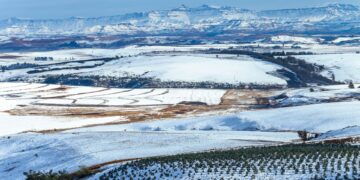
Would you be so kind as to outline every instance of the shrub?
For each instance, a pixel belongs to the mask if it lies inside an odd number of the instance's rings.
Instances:
[[[352,81],[350,81],[348,86],[350,89],[354,89],[355,87]]]
[[[308,136],[308,132],[305,130],[301,131],[299,131],[297,132],[299,137],[300,137],[302,141],[306,141],[309,140]]]
[[[29,172],[25,172],[24,175],[26,176],[26,180],[72,180],[73,178],[68,174],[64,171],[54,172],[51,170],[48,172],[34,171],[30,170]]]

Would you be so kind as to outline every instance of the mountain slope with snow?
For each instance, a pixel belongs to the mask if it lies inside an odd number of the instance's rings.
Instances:
[[[13,18],[4,20],[0,20],[0,35],[15,36],[50,35],[118,34],[156,34],[169,33],[173,34],[190,33],[218,33],[226,31],[253,32],[334,32],[354,31],[358,30],[360,15],[360,11],[357,6],[342,4],[333,4],[324,7],[320,7],[297,9],[271,10],[263,11],[256,11],[231,7],[216,7],[205,5],[195,8],[182,7],[170,10],[156,11],[137,13],[104,17],[90,18],[79,18],[31,20]]]

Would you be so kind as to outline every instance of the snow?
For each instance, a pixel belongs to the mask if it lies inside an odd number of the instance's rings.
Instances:
[[[173,120],[164,120],[120,125],[97,127],[103,130],[107,129],[139,131],[147,130],[154,131],[212,130],[225,131],[254,130],[301,130],[305,129],[318,132],[324,132],[350,126],[359,125],[360,110],[359,101],[351,101],[349,102],[344,102],[320,104],[264,110],[256,110],[221,116],[208,116],[196,118],[189,118]],[[184,101],[193,102],[202,102],[211,105],[216,105],[220,103],[222,97],[226,91],[222,90],[192,89],[113,89],[89,87],[81,87],[69,86],[62,90],[57,89],[61,86],[55,85],[32,84],[20,83],[0,83],[0,111],[3,112],[17,108],[19,104],[23,106],[44,105],[49,107],[87,105],[96,107],[100,105],[115,106],[137,106],[174,105]],[[20,132],[30,130],[41,130],[57,128],[64,128],[77,127],[90,124],[99,124],[119,120],[114,117],[114,119],[109,118],[99,119],[87,119],[64,117],[13,116],[6,114],[2,114],[0,124],[2,135]],[[290,99],[288,103],[290,106],[301,100],[307,104],[312,103],[318,103],[318,100],[325,100],[344,97],[351,97],[360,93],[358,89],[350,89],[345,85],[338,85],[334,86],[326,86],[315,88],[315,92],[310,92],[308,88],[285,91]],[[314,99],[314,102],[308,100]],[[287,102],[281,102],[283,105]],[[33,122],[30,124],[26,122]]]
[[[222,97],[226,91],[222,90],[192,89],[112,89],[91,87],[71,86],[63,86],[61,90],[59,85],[32,84],[24,83],[0,83],[0,136],[18,133],[25,131],[31,131],[47,130],[79,127],[87,125],[102,124],[112,122],[118,122],[126,120],[118,116],[99,118],[90,118],[67,116],[46,116],[46,109],[55,109],[60,106],[69,108],[79,106],[91,106],[96,109],[99,105],[112,106],[151,106],[174,105],[184,101],[193,102],[202,102],[211,105],[216,105],[220,103]],[[9,114],[5,112],[16,109],[22,111],[20,107],[36,108],[37,105],[42,107],[44,116],[24,116]]]
[[[360,82],[360,54],[351,53],[347,53],[345,54],[329,54],[313,55],[295,56],[298,58],[306,60],[307,62],[314,63],[321,65],[324,65],[327,69],[322,73],[325,75],[329,77],[329,74],[334,73],[335,75],[335,80],[340,81],[344,81],[351,80],[354,82]]]
[[[92,118],[85,118],[77,117],[79,118],[71,117],[61,117],[39,116],[17,116],[9,115],[5,113],[0,113],[0,137],[2,136],[14,134],[27,131],[37,131],[46,130],[61,129],[81,127],[87,125],[94,125],[108,123],[112,122],[116,122],[127,121],[120,117],[114,117]]]
[[[7,36],[1,36],[0,34],[0,43],[2,43],[9,42],[11,38]]]
[[[137,123],[91,127],[69,130],[61,133],[51,134],[40,134],[28,133],[15,135],[0,138],[0,172],[6,172],[1,174],[0,178],[22,179],[22,173],[31,169],[47,171],[51,169],[56,171],[60,170],[75,171],[81,166],[89,166],[115,160],[167,155],[208,150],[221,147],[225,148],[260,145],[265,145],[282,142],[289,142],[298,139],[296,132],[283,132],[289,130],[306,130],[325,133],[319,138],[332,138],[359,135],[360,118],[360,101],[349,102],[331,103],[284,108],[265,110],[247,111],[235,114],[176,119],[160,120]],[[263,132],[258,130],[269,130],[275,132]],[[26,161],[32,163],[21,163]]]
[[[0,53],[0,55],[11,56],[17,56],[12,59],[4,59],[0,60],[0,64],[7,65],[18,63],[34,63],[43,65],[58,62],[70,61],[98,58],[130,55],[134,57],[127,57],[105,63],[105,65],[92,68],[80,69],[77,70],[73,69],[56,70],[35,74],[26,74],[31,68],[1,72],[0,80],[5,81],[12,78],[23,78],[29,81],[34,81],[39,80],[40,76],[66,74],[89,75],[107,75],[116,77],[129,75],[138,75],[157,78],[165,80],[196,82],[210,81],[215,82],[236,84],[241,83],[252,83],[275,84],[282,85],[286,84],[285,80],[268,74],[283,67],[274,64],[268,63],[246,56],[242,56],[238,57],[229,55],[220,55],[218,59],[213,55],[204,55],[198,54],[184,55],[184,54],[176,56],[174,51],[179,51],[183,52],[213,48],[227,48],[233,45],[224,45],[214,44],[212,45],[176,46],[130,46],[118,49],[81,49],[38,52]],[[329,78],[331,73],[335,73],[335,79],[341,81],[349,80],[360,81],[358,73],[360,68],[360,64],[357,60],[360,55],[354,53],[360,49],[357,47],[351,47],[315,44],[314,45],[306,44],[302,50],[313,51],[318,53],[339,52],[336,54],[327,54],[296,56],[309,62],[325,65],[327,69],[321,73]],[[92,65],[101,63],[99,60],[82,64],[76,63],[72,63],[56,66],[48,66],[48,68],[71,67],[79,67],[87,65]],[[34,61],[35,56],[54,56],[54,61]],[[174,56],[166,55],[161,56],[151,52],[160,51],[174,54]],[[243,47],[250,44],[242,44]],[[339,54],[344,51],[347,54]],[[145,55],[145,53],[149,53],[153,55]]]
[[[234,55],[220,55],[218,59],[214,56],[197,54],[193,55],[159,55],[155,53],[144,55],[146,53],[157,51],[167,52],[190,51],[205,49],[213,47],[220,48],[230,47],[230,45],[201,45],[197,46],[147,46],[143,47],[131,46],[119,49],[83,49],[65,50],[42,52],[28,52],[6,53],[5,56],[13,56],[14,58],[1,60],[0,64],[5,65],[10,65],[18,63],[31,63],[43,66],[40,68],[32,68],[9,70],[0,73],[0,81],[6,81],[19,78],[29,82],[39,82],[49,75],[75,74],[81,76],[100,75],[116,77],[120,77],[132,75],[137,75],[143,77],[150,77],[166,81],[206,82],[237,84],[242,83],[246,84],[250,83],[266,85],[287,85],[286,81],[278,77],[271,75],[272,72],[282,68],[281,66],[266,62],[243,55],[238,57]],[[101,60],[81,63],[75,61],[80,60],[85,60],[97,58],[112,57],[117,56],[124,57],[120,59],[107,62]],[[35,61],[34,57],[53,57],[54,61]],[[32,70],[43,70],[45,72],[27,73]],[[96,66],[96,67],[83,68],[81,67]],[[63,63],[68,62],[60,65],[55,63]]]
[[[46,98],[67,97],[77,98],[96,97],[113,97],[119,95],[126,97],[143,98],[148,97],[161,96],[165,96],[161,98],[165,98],[168,96],[193,96],[193,97],[206,95],[211,96],[215,96],[215,98],[220,98],[225,92],[225,90],[201,89],[166,89],[162,88],[152,89],[133,89],[111,88],[92,87],[84,86],[68,86],[52,85],[32,83],[6,83],[0,82],[0,92],[7,95],[13,93],[13,94],[26,95],[27,91],[32,94],[42,93],[42,98]]]
[[[331,28],[331,32],[341,33],[346,29],[357,26],[357,21],[360,15],[358,8],[352,5],[336,6],[331,6],[298,9],[270,10],[258,11],[232,7],[223,7],[215,8],[208,6],[204,6],[193,8],[181,8],[169,10],[155,11],[146,12],[123,15],[92,18],[78,18],[34,20],[20,20],[15,18],[7,20],[1,22],[0,34],[5,35],[19,37],[40,37],[45,36],[94,35],[122,34],[125,35],[134,34],[138,35],[151,34],[168,34],[177,35],[180,33],[193,33],[197,31],[205,32],[209,33],[222,31],[239,32],[263,32],[264,34],[277,32],[292,33],[296,32],[305,34],[310,31],[316,31],[320,34],[327,34]]]
[[[184,51],[203,50],[211,48],[218,48],[222,49],[230,47],[236,45],[232,44],[210,44],[206,45],[202,45],[180,46],[127,46],[122,48],[114,49],[88,48],[84,48],[65,50],[46,51],[32,52],[18,52],[4,53],[0,53],[0,56],[20,56],[13,59],[0,59],[3,61],[8,63],[12,63],[17,62],[21,63],[25,62],[30,63],[36,63],[45,64],[57,62],[71,61],[76,60],[84,60],[88,59],[109,57],[122,56],[133,56],[138,55],[143,53],[147,53],[155,51],[169,51],[167,52],[176,51]],[[35,61],[34,58],[36,57],[52,57],[55,59],[52,61]]]
[[[331,139],[334,138],[340,138],[355,137],[359,136],[360,138],[360,126],[351,126],[353,127],[348,127],[341,129],[329,131],[321,135],[317,138],[315,140]]]
[[[308,44],[289,42],[281,43],[280,45],[285,47],[277,49],[274,49],[275,46],[279,46],[279,43],[273,42],[275,43],[267,42],[258,42],[262,40],[258,40],[250,43],[237,44],[239,45],[233,47],[240,48],[245,50],[249,50],[249,47],[252,47],[255,51],[260,52],[283,52],[281,51],[290,52],[297,52],[295,53],[304,52],[311,52],[315,54],[335,54],[354,53],[360,51],[360,50],[359,46],[355,46],[330,44]],[[291,46],[296,45],[301,47],[301,49],[293,48]]]
[[[160,120],[137,123],[91,127],[69,130],[61,133],[51,134],[21,134],[0,138],[0,171],[9,170],[0,177],[10,177],[14,179],[21,179],[23,171],[34,170],[62,170],[75,171],[81,166],[89,166],[115,160],[175,154],[208,150],[221,147],[226,148],[246,146],[263,145],[282,142],[289,142],[298,139],[297,133],[284,131],[306,130],[324,133],[320,138],[324,139],[348,136],[359,136],[360,116],[360,101],[345,102],[321,104],[264,110],[246,111],[235,114],[176,119]],[[275,132],[263,132],[258,130],[266,130]],[[32,163],[20,163],[25,161],[30,162]]]
[[[284,94],[288,97],[281,99],[276,100],[278,106],[284,107],[285,106],[292,106],[323,103],[334,101],[348,101],[352,99],[356,99],[360,97],[360,88],[351,89],[346,85],[333,85],[331,86],[326,86],[312,87],[311,89],[314,91],[310,91],[310,88],[304,88],[286,90],[277,92],[277,94]],[[355,88],[359,86],[359,84],[354,84]]]
[[[49,98],[66,97],[70,97],[75,96],[75,97],[79,95],[95,93],[100,92],[102,92],[107,89],[105,88],[93,87],[75,86],[63,86],[67,89],[58,91],[57,89],[53,89],[52,91],[47,91],[42,93],[41,98]],[[58,87],[60,87],[59,85]]]
[[[130,46],[118,49],[84,49],[64,50],[41,52],[28,52],[6,53],[5,56],[14,56],[14,59],[4,59],[0,61],[3,66],[19,63],[31,63],[43,65],[43,68],[32,68],[12,70],[1,72],[0,80],[5,81],[16,78],[24,79],[31,82],[40,80],[48,75],[75,74],[81,76],[96,75],[100,75],[116,77],[122,76],[135,75],[157,78],[163,81],[207,82],[238,84],[241,83],[249,83],[269,85],[287,85],[286,81],[278,77],[271,75],[272,72],[282,68],[281,66],[266,62],[243,55],[238,57],[234,55],[220,55],[218,59],[214,56],[197,54],[191,55],[158,55],[154,53],[146,55],[143,54],[156,51],[167,52],[182,51],[182,52],[199,50],[213,47],[220,48],[227,48],[232,45],[196,45],[194,46],[143,46],[145,47]],[[125,57],[120,59],[108,62],[98,61],[94,61],[82,63],[76,62],[78,60],[85,60],[97,58],[112,57],[116,56]],[[53,57],[54,61],[35,61],[34,57]],[[27,72],[34,69],[39,70],[49,70],[44,72],[32,74],[28,74]],[[66,64],[56,65],[51,65],[52,63],[67,62]],[[99,65],[91,68],[82,68],[91,65]]]
[[[288,96],[292,97],[293,96],[301,96],[319,99],[319,100],[326,99],[334,98],[351,97],[356,97],[355,95],[359,94],[360,96],[360,88],[357,88],[351,89],[347,86],[349,85],[332,85],[330,86],[325,86],[313,87],[311,88],[315,91],[313,92],[310,91],[310,88],[306,88],[292,89],[284,91],[287,95]],[[360,84],[354,84],[354,86],[359,86]]]
[[[269,148],[268,147],[243,149],[236,151],[245,155],[233,155],[234,151],[220,152],[212,152],[199,155],[194,154],[169,158],[163,157],[149,159],[145,161],[125,162],[106,166],[101,169],[102,171],[89,178],[91,180],[104,179],[108,178],[113,179],[121,179],[125,178],[142,179],[149,177],[157,179],[351,179],[359,179],[360,177],[356,172],[359,170],[359,164],[358,147],[329,145],[308,145],[287,145]],[[269,150],[268,154],[263,153]],[[217,158],[212,158],[212,156],[217,156]],[[240,160],[238,156],[242,156]],[[200,166],[195,165],[200,163]]]
[[[309,37],[304,37],[290,36],[284,35],[281,35],[277,36],[273,36],[271,37],[271,41],[276,42],[293,42],[307,44],[318,44],[321,39],[317,39]]]
[[[11,101],[4,99],[6,98],[0,97],[0,112],[7,111],[12,109],[16,107],[17,103],[16,101]]]
[[[225,94],[226,90],[201,89],[129,89],[107,88],[92,87],[72,86],[62,86],[66,89],[59,90],[60,85],[31,84],[23,83],[0,83],[0,98],[6,102],[3,106],[6,107],[8,102],[12,102],[18,105],[42,104],[51,105],[65,105],[80,104],[93,105],[95,106],[100,104],[105,105],[132,105],[136,106],[147,105],[169,105],[177,104],[184,101],[191,102],[202,102],[211,105],[216,105],[220,103],[223,95]]]
[[[102,132],[80,133],[74,132],[72,133],[42,134],[37,134],[29,133],[0,138],[0,173],[0,179],[23,179],[23,172],[31,170],[42,170],[47,171],[51,169],[55,171],[63,170],[72,171],[78,170],[80,166],[89,166],[111,161],[125,159],[177,154],[225,148],[265,145],[273,144],[279,141],[288,142],[297,138],[297,133],[284,132],[280,133],[264,132],[251,133],[247,132],[230,132],[226,133],[198,132],[180,132],[176,133],[158,132],[154,133],[150,132]]]
[[[96,127],[85,128],[74,130],[74,132],[89,132],[98,131],[102,132],[107,131],[153,131],[168,131],[172,132],[183,131],[195,131],[193,132],[202,131],[216,131],[214,132],[223,131],[233,131],[252,130],[256,130],[258,123],[247,120],[242,120],[235,116],[209,116],[193,118],[174,119],[151,121],[136,123],[117,125],[102,126]]]
[[[331,42],[335,43],[340,43],[348,41],[359,40],[360,40],[360,37],[339,37],[337,38]]]
[[[126,59],[127,63],[115,61],[104,66],[99,70],[90,72],[89,74],[106,75],[114,76],[123,72],[127,72],[131,74],[140,75],[146,74],[145,76],[158,78],[164,81],[175,81],[198,82],[203,82],[207,81],[211,82],[236,84],[241,83],[272,84],[286,85],[286,81],[280,78],[267,74],[281,68],[281,67],[273,64],[253,59],[246,58],[246,60],[233,60],[194,56],[139,56]]]
[[[319,132],[325,132],[338,129],[344,128],[349,126],[360,125],[360,101],[351,101],[353,102],[348,102],[328,103],[311,105],[294,107],[282,108],[268,110],[254,111],[249,111],[238,114],[237,118],[244,120],[252,122],[256,122],[258,128],[265,130],[265,129],[272,130],[270,129],[279,130],[305,130]]]
[[[171,132],[176,131],[212,131],[216,132],[223,131],[236,131],[251,130],[255,131],[259,130],[272,131],[292,131],[305,130],[323,133],[332,130],[344,128],[350,126],[360,126],[360,102],[356,101],[352,102],[348,102],[330,103],[293,107],[264,110],[245,111],[237,114],[198,117],[194,118],[173,119],[125,124],[85,128],[74,130],[77,132],[100,131],[167,131]]]
[[[0,96],[13,95],[21,96],[20,95],[20,94],[25,93],[29,93],[46,91],[54,89],[60,86],[56,85],[52,85],[40,84],[26,84],[22,85],[20,84],[19,86],[8,88],[0,89]]]

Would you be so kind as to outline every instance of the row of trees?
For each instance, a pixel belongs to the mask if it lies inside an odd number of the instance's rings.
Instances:
[[[4,72],[10,70],[20,69],[31,68],[38,67],[38,64],[28,63],[15,63],[17,64],[13,64],[5,66],[0,66],[1,71]]]
[[[81,76],[72,74],[54,75],[44,77],[43,83],[52,84],[76,85],[93,86],[113,88],[196,88],[219,89],[281,89],[286,87],[283,85],[273,85],[251,84],[253,83],[247,84],[239,83],[235,84],[225,83],[217,83],[208,81],[198,82],[172,81],[161,81],[160,79],[149,77],[144,77],[140,75],[136,75],[126,74],[118,77],[114,76]]]
[[[359,158],[360,149],[358,146],[327,144],[299,144],[295,145],[291,145],[268,147],[256,147],[234,150],[208,152],[144,159],[127,163],[105,173],[99,179],[119,179],[123,178],[144,179],[148,178],[153,179],[167,179],[171,178],[188,179],[196,179],[202,177],[213,178],[217,179],[229,177],[236,178],[246,178],[244,179],[259,177],[273,177],[280,180],[285,174],[293,177],[312,178],[320,178],[320,179],[337,177],[342,179],[346,178],[355,179],[360,178],[359,174],[360,168],[360,156]]]
[[[49,61],[47,60],[53,61],[54,60],[53,57],[35,57],[34,60],[37,61]]]

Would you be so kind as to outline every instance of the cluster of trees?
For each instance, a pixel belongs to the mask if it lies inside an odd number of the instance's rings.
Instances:
[[[54,60],[53,57],[35,57],[34,60],[37,61],[45,61],[50,60],[50,61]]]
[[[320,135],[318,134],[309,132],[305,130],[301,131],[299,131],[297,132],[299,137],[300,137],[301,140],[305,142],[306,141],[310,140],[314,138],[316,138]]]
[[[282,52],[277,52],[265,53],[272,56],[287,56],[302,55],[311,55],[314,53],[310,52],[303,51],[299,52],[290,52],[280,51]]]
[[[36,69],[28,71],[26,72],[29,74],[41,73],[46,72],[55,71],[64,70],[68,70],[75,69],[73,70],[86,69],[93,68],[104,65],[105,64],[103,61],[102,63],[94,64],[95,65],[80,66],[76,66],[62,67],[58,67],[54,66],[52,69],[51,66],[42,66],[43,68]]]
[[[355,87],[355,86],[351,80],[348,85],[348,86],[350,89],[354,89]]]
[[[51,170],[47,172],[39,171],[35,171],[31,170],[27,172],[24,172],[24,174],[26,178],[26,180],[76,180],[83,179],[95,173],[95,172],[88,168],[82,167],[81,169],[73,173],[70,173],[66,171],[60,171],[56,172]]]
[[[30,170],[29,172],[24,172],[25,177],[26,175],[26,180],[72,180],[71,176],[64,171],[54,172],[52,170],[48,172],[40,172]]]
[[[42,64],[28,63],[18,63],[5,66],[0,66],[0,70],[3,72],[10,70],[22,69],[31,68],[39,68],[37,69],[31,70],[27,72],[27,73],[31,74],[44,72],[48,71],[52,71],[68,69],[77,69],[88,68],[92,68],[103,65],[107,62],[118,59],[123,58],[125,57],[123,56],[114,56],[116,57],[108,58],[93,59],[87,60],[83,60],[67,62],[63,62],[47,64],[43,65]],[[61,65],[65,65],[69,63],[81,63],[90,62],[92,61],[102,61],[102,63],[98,63],[93,65],[86,66],[72,67],[63,67],[59,68],[55,66]],[[52,57],[37,57],[35,58],[39,60],[41,59],[42,60],[46,58],[52,61]],[[53,67],[55,68],[50,68]]]
[[[0,66],[1,71],[4,72],[10,70],[23,69],[27,68],[31,68],[38,67],[38,64],[28,63],[15,63],[17,64],[13,64],[5,66]]]
[[[52,84],[76,85],[91,86],[105,87],[114,88],[196,88],[219,89],[280,89],[285,87],[282,85],[272,85],[250,84],[244,84],[240,83],[236,84],[224,83],[219,83],[204,81],[206,82],[196,82],[174,81],[162,81],[159,79],[148,77],[144,77],[140,75],[125,75],[120,77],[108,76],[81,76],[73,74],[68,74],[66,75],[58,75],[46,76],[43,83]]]

